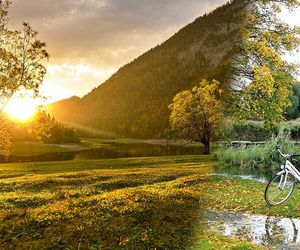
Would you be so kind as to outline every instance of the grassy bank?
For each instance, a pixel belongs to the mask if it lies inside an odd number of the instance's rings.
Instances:
[[[198,187],[207,182],[207,173],[214,163],[212,158],[204,156],[184,156],[180,157],[162,157],[70,162],[33,163],[19,164],[0,164],[0,239],[0,244],[3,249],[46,249],[76,249],[183,249],[193,244],[194,238],[202,205],[207,204],[203,199],[204,190]]]
[[[281,217],[300,217],[300,208],[298,202],[300,198],[300,188],[296,186],[294,193],[287,202],[279,206],[271,207],[267,206],[264,200],[264,191],[267,183],[262,183],[255,181],[245,180],[237,178],[228,178],[215,176],[211,178],[208,178],[206,184],[200,184],[197,188],[202,188],[206,187],[205,208],[213,210],[226,210],[259,214]]]
[[[267,248],[262,247],[252,244],[248,242],[232,238],[229,238],[213,232],[205,232],[204,234],[200,234],[199,233],[200,237],[198,240],[190,250],[215,250],[213,249],[224,250],[228,249],[237,250],[266,250]]]

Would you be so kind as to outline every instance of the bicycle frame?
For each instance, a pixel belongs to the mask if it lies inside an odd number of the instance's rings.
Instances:
[[[289,198],[293,191],[296,183],[300,181],[300,172],[292,162],[293,162],[294,157],[300,157],[300,154],[283,154],[280,149],[278,145],[277,144],[276,149],[277,153],[284,159],[284,164],[281,165],[281,171],[278,172],[269,182],[265,190],[264,198],[268,205],[272,206],[281,204]],[[285,191],[287,186],[289,192],[287,193],[283,192],[284,197],[280,198],[278,197],[278,193],[280,195],[281,191]],[[273,189],[275,188],[275,192],[271,191],[270,198],[268,192],[270,186],[271,190]],[[273,202],[273,200],[271,200],[276,198],[281,199],[278,201]],[[273,183],[273,188],[270,185]],[[279,179],[277,178],[280,177]],[[293,179],[288,179],[291,178]]]
[[[290,160],[294,156],[300,156],[300,155],[295,155],[283,154],[280,149],[278,145],[276,145],[276,150],[279,154],[280,155],[285,159],[285,164],[281,166],[282,171],[276,174],[279,175],[284,174],[288,172],[289,174],[289,172],[295,176],[298,181],[300,181],[300,173],[297,169],[292,163]]]
[[[299,182],[300,180],[300,173],[294,165],[288,160],[287,159],[284,166],[284,170],[289,172],[293,174]]]
[[[281,166],[282,171],[278,172],[277,175],[280,176],[281,174],[281,178],[278,187],[283,190],[286,184],[288,173],[290,173],[295,176],[295,177],[299,182],[300,180],[300,173],[297,169],[290,161],[286,159],[285,163],[286,164]],[[283,179],[284,177],[284,181]]]

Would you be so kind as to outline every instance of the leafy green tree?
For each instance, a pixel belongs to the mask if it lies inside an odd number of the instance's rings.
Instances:
[[[233,96],[238,118],[241,119],[255,119],[264,121],[266,125],[271,126],[283,120],[284,118],[284,111],[291,105],[289,98],[292,90],[293,80],[293,74],[296,68],[292,64],[287,62],[283,57],[286,53],[295,51],[299,45],[299,27],[291,27],[278,18],[278,14],[284,7],[292,10],[300,5],[299,0],[259,0],[253,1],[249,0],[246,5],[244,16],[244,22],[240,42],[238,45],[238,51],[232,73],[233,79],[232,89],[234,94]]]
[[[47,138],[46,136],[42,137],[42,139],[44,143],[78,143],[81,141],[80,140],[75,130],[72,128],[67,127],[61,123],[57,122],[56,121],[49,131]]]
[[[47,113],[43,110],[39,110],[36,115],[31,125],[32,130],[35,135],[36,138],[41,140],[45,143],[76,143],[80,142],[80,140],[75,130],[72,128],[67,127],[61,123],[57,121]]]
[[[54,125],[56,121],[54,121],[56,120],[44,111],[39,109],[34,117],[34,118],[30,125],[30,130],[34,135],[34,137],[40,140],[41,140],[44,138],[50,137],[50,131],[51,129]]]
[[[223,111],[223,102],[222,100],[223,92],[220,86],[220,82],[213,80],[210,82],[206,80],[202,80],[198,86],[196,86],[191,90],[184,91],[177,94],[173,100],[173,102],[169,107],[171,111],[170,120],[171,128],[181,137],[193,141],[201,143],[204,145],[204,154],[210,154],[210,145],[211,139],[217,137],[220,133],[224,118]]]
[[[287,120],[291,120],[296,119],[300,117],[300,83],[298,82],[294,84],[292,88],[292,94],[289,98],[292,105],[286,109],[286,114],[285,116]]]

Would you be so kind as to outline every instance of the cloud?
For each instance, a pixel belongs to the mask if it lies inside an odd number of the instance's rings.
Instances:
[[[49,51],[51,56],[50,63],[54,65],[88,65],[94,69],[105,71],[119,68],[144,52],[167,39],[179,29],[203,14],[226,2],[226,0],[111,0],[14,0],[11,9],[12,22],[16,27],[23,21],[29,21],[40,33],[40,37],[47,42]],[[95,81],[93,87],[99,85],[101,78]],[[82,76],[82,85],[86,84]],[[67,84],[67,77],[62,84]],[[81,90],[87,92],[87,87]],[[75,79],[69,78],[70,82]]]
[[[43,85],[42,90],[42,94],[50,98],[51,101],[56,100],[70,96],[76,95],[77,96],[82,96],[86,93],[86,89],[90,90],[91,89],[103,82],[117,70],[116,68],[106,69],[99,68],[92,65],[84,64],[63,64],[59,65],[48,65],[48,72]]]

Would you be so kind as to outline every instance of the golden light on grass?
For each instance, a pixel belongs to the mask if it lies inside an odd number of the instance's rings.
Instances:
[[[5,108],[4,110],[8,115],[10,117],[18,121],[24,122],[28,120],[33,117],[36,111],[37,111],[37,107],[35,102],[34,99],[30,98],[15,98],[17,99],[12,99]]]

